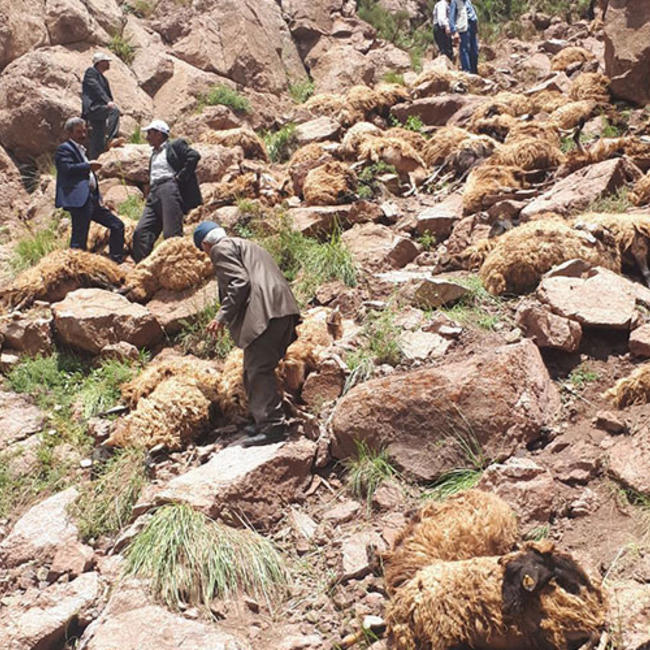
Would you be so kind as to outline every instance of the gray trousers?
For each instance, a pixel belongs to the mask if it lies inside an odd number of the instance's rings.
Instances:
[[[249,404],[249,409],[258,429],[262,432],[269,428],[284,424],[285,417],[282,405],[282,397],[276,379],[275,370],[279,362],[284,356],[289,345],[295,338],[295,327],[298,319],[297,315],[291,315],[270,320],[267,329],[244,349],[243,371],[244,385]]]
[[[99,107],[89,113],[87,118],[91,128],[91,132],[89,137],[88,158],[94,160],[105,151],[107,142],[116,137],[119,130],[119,119],[120,113],[118,108],[109,108],[105,107]]]
[[[157,239],[162,231],[164,239],[176,236],[183,236],[183,204],[177,182],[173,178],[153,185],[150,189],[142,215],[135,229],[133,236],[133,258],[137,263],[150,254]]]

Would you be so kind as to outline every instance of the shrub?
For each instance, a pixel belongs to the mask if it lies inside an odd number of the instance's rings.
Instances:
[[[380,160],[380,161],[366,165],[357,175],[358,181],[358,188],[357,193],[360,198],[369,199],[379,194],[381,188],[377,177],[383,174],[396,174],[396,168],[392,165],[386,163]]]
[[[199,95],[199,113],[206,106],[223,105],[230,108],[236,113],[246,114],[250,113],[251,109],[249,100],[235,90],[224,84],[219,84],[210,88],[207,93]]]
[[[135,55],[135,47],[124,37],[120,33],[115,33],[109,43],[108,48],[125,63],[129,65],[133,62]]]
[[[272,597],[286,582],[286,572],[283,559],[272,543],[251,529],[235,529],[216,522],[186,505],[175,504],[164,506],[156,511],[143,529],[134,539],[126,551],[126,573],[149,580],[153,593],[169,607],[179,609],[185,604],[208,607],[215,597],[229,597],[241,591],[257,597],[264,597],[269,605]]]
[[[453,306],[441,308],[441,311],[460,323],[467,326],[476,326],[481,329],[490,330],[495,330],[501,319],[507,320],[508,317],[503,308],[505,301],[501,298],[493,296],[484,288],[480,279],[476,274],[457,280],[468,289],[468,293],[459,299]]]
[[[129,143],[134,144],[146,144],[146,139],[143,135],[140,125],[137,125],[129,138]]]
[[[367,503],[368,507],[376,490],[383,481],[399,476],[398,472],[389,461],[385,450],[374,451],[363,441],[355,441],[357,454],[355,458],[346,459],[343,464],[348,472],[346,483],[351,493],[357,498],[365,498]]]
[[[298,104],[301,104],[307,101],[314,93],[315,85],[311,79],[308,78],[298,82],[289,86],[289,92],[294,102]]]
[[[277,131],[273,132],[268,131],[262,134],[265,145],[271,161],[279,163],[287,161],[291,156],[297,145],[295,134],[295,124],[289,123]]]
[[[227,331],[221,331],[216,338],[206,333],[206,327],[214,318],[219,308],[219,304],[216,300],[200,311],[194,320],[181,320],[181,329],[175,338],[185,354],[190,353],[201,358],[215,358],[224,359],[235,345]]]
[[[632,207],[632,203],[629,197],[629,189],[623,185],[614,193],[593,200],[586,208],[585,212],[604,213],[622,213],[626,212],[628,208]]]

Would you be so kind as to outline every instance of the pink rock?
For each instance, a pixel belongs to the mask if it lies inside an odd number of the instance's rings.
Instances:
[[[398,104],[391,109],[391,113],[403,124],[411,116],[419,117],[426,125],[442,126],[453,120],[453,116],[465,108],[474,107],[485,100],[481,97],[467,94],[445,93],[434,96],[418,99],[410,103]]]
[[[430,233],[436,237],[447,237],[451,232],[455,223],[462,217],[462,193],[454,193],[449,196],[439,203],[426,209],[417,215],[417,224],[416,229],[419,234]]]
[[[646,426],[632,436],[622,436],[617,438],[616,442],[609,450],[609,460],[608,471],[617,481],[641,494],[650,496],[650,432]]]
[[[57,551],[53,559],[48,575],[48,580],[53,581],[59,578],[61,575],[66,574],[72,579],[85,572],[91,568],[93,562],[94,550],[90,547],[80,542],[73,542],[60,547]]]
[[[301,397],[304,402],[311,407],[316,409],[320,407],[325,403],[335,400],[339,397],[343,389],[345,382],[345,372],[341,365],[332,359],[321,363],[318,370],[308,375],[301,389]]]
[[[361,510],[361,506],[358,502],[351,500],[346,500],[323,513],[322,519],[335,525],[341,524],[351,520],[359,514]]]
[[[341,238],[350,251],[358,264],[365,268],[373,269],[386,268],[401,268],[413,260],[419,252],[417,247],[411,239],[397,235],[387,226],[371,223],[357,224],[342,234]]]
[[[294,133],[297,142],[302,146],[310,143],[336,139],[341,127],[339,123],[325,115],[303,123],[297,126]]]
[[[630,352],[636,356],[646,358],[650,357],[650,324],[646,324],[633,330],[630,335],[629,342],[629,346]]]
[[[582,335],[582,329],[579,323],[556,315],[537,303],[526,302],[521,304],[517,310],[515,317],[516,324],[520,327],[525,336],[532,339],[539,347],[560,349],[570,352],[578,350]]]
[[[330,235],[336,226],[347,223],[351,205],[336,205],[334,206],[316,206],[302,207],[289,210],[288,214],[292,221],[295,229],[307,236],[325,239]]]
[[[342,581],[361,577],[370,571],[370,560],[375,550],[380,551],[386,550],[386,546],[384,541],[379,534],[372,530],[362,530],[344,540],[341,547],[342,577]]]
[[[52,332],[52,314],[49,306],[36,305],[25,313],[17,312],[0,319],[0,340],[4,339],[3,347],[23,352],[31,356],[41,355],[46,356],[51,353],[53,347]]]
[[[609,605],[609,620],[614,621],[622,637],[620,641],[623,647],[638,650],[646,650],[650,645],[650,627],[647,623],[650,619],[650,584],[644,584],[631,580],[620,581],[611,580],[606,583]]]
[[[16,442],[22,440],[42,430],[45,417],[44,413],[28,399],[21,395],[0,390],[0,451]]]

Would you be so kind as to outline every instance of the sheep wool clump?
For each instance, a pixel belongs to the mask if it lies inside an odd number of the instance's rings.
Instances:
[[[390,138],[398,138],[408,142],[415,150],[418,154],[422,155],[428,143],[427,139],[419,132],[397,126],[396,127],[392,127],[384,132],[385,137]]]
[[[548,122],[553,124],[558,128],[566,130],[576,127],[582,121],[589,119],[594,113],[598,105],[594,100],[580,100],[567,103],[564,103],[551,113]]]
[[[240,127],[231,129],[212,131],[208,131],[202,134],[199,140],[206,143],[221,145],[227,147],[235,147],[239,146],[243,150],[245,158],[261,160],[267,162],[270,160],[264,143],[254,131],[247,127]]]
[[[362,121],[355,124],[347,131],[342,141],[342,147],[343,153],[347,158],[356,160],[362,142],[369,136],[382,136],[382,131],[376,126],[369,122]]]
[[[173,291],[180,291],[200,284],[214,273],[209,256],[196,248],[190,237],[173,237],[164,241],[146,258],[139,263],[127,276],[126,284],[129,289],[128,297],[132,300],[139,302],[147,302],[158,289],[167,289]]]
[[[599,72],[593,73],[581,73],[572,81],[569,92],[570,97],[574,100],[592,100],[601,103],[607,103],[610,101],[609,86],[610,82],[609,78]]]
[[[120,286],[125,280],[124,273],[118,265],[106,257],[74,249],[53,251],[41,259],[37,265],[20,273],[9,286],[0,293],[0,301],[6,308],[28,307],[36,300],[43,300],[51,303],[62,300],[69,292],[81,288],[95,287],[108,289]]]
[[[545,170],[557,168],[564,160],[564,156],[558,147],[544,140],[539,140],[533,137],[522,137],[500,147],[490,159],[490,164],[517,167],[524,170]]]
[[[459,143],[468,138],[471,134],[466,130],[459,127],[451,126],[446,126],[437,130],[430,138],[423,152],[423,157],[426,163],[429,167],[433,167],[442,164],[449,155],[454,152]]]
[[[392,593],[401,585],[409,581],[420,569],[436,560],[459,560],[479,556],[504,554],[512,550],[519,537],[515,513],[498,495],[478,490],[466,490],[442,502],[430,502],[415,513],[407,527],[396,537],[392,550],[383,555],[384,577],[387,592]]]
[[[332,161],[311,170],[306,176],[303,187],[303,192],[305,200],[308,205],[334,205],[349,202],[353,200],[357,185],[357,181],[355,173],[343,163],[336,161]]]
[[[622,409],[628,406],[640,404],[645,404],[650,402],[650,363],[645,363],[636,368],[630,375],[621,379],[611,388],[603,393],[603,397],[610,400],[618,409]]]
[[[637,181],[628,196],[634,205],[639,206],[650,204],[650,172],[649,172]]]
[[[504,144],[509,145],[521,140],[525,140],[531,138],[545,142],[555,147],[559,148],[561,143],[560,133],[555,125],[544,122],[517,122],[509,131],[505,139]]]
[[[555,71],[562,71],[575,64],[582,64],[594,60],[595,56],[590,52],[584,48],[577,46],[570,46],[561,50],[556,54],[553,57],[551,61],[551,68]]]
[[[398,174],[403,177],[417,170],[423,170],[425,166],[423,159],[408,141],[397,137],[369,136],[362,141],[359,147],[358,156],[360,160],[367,160],[375,163],[381,161],[388,165],[392,165]]]
[[[499,195],[507,191],[511,191],[522,187],[522,183],[518,178],[519,169],[515,167],[495,166],[484,164],[472,170],[467,178],[463,192],[463,210],[465,214],[472,214],[478,211],[486,209],[498,199]]]
[[[296,196],[301,196],[303,192],[304,181],[309,171],[326,163],[334,160],[332,155],[328,151],[323,148],[323,143],[311,143],[298,149],[291,158],[288,164],[288,174],[291,180],[293,191]]]

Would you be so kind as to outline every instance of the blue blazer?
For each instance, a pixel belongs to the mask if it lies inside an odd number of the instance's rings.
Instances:
[[[56,185],[55,208],[78,208],[84,206],[90,194],[90,165],[83,157],[75,145],[69,140],[57,146],[55,157],[55,164],[57,172]]]

